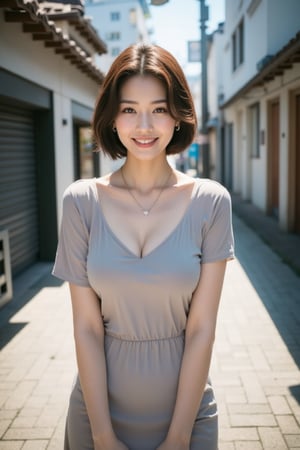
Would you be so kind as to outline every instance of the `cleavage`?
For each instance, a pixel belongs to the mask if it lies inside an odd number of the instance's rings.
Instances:
[[[148,256],[165,242],[173,233],[182,221],[190,204],[194,184],[182,186],[175,186],[166,189],[161,196],[160,203],[155,206],[146,217],[132,200],[129,193],[125,189],[115,188],[112,186],[105,186],[99,183],[98,186],[100,206],[105,221],[110,231],[125,248],[136,257],[141,259]]]

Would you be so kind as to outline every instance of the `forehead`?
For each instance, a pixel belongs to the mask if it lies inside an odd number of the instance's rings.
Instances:
[[[150,75],[134,75],[129,78],[121,85],[120,92],[120,100],[126,99],[135,100],[141,97],[149,97],[153,96],[162,99],[166,100],[166,89],[163,82],[159,79],[154,76]]]

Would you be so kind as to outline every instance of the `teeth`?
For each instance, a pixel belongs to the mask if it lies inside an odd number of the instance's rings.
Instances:
[[[147,144],[153,142],[154,139],[141,139],[143,140],[136,139],[136,141],[142,144]]]

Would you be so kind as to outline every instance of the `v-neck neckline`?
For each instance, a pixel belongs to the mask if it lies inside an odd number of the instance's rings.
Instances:
[[[152,249],[147,253],[143,255],[138,255],[131,250],[117,235],[113,230],[109,224],[104,214],[101,204],[99,193],[99,189],[97,185],[97,180],[98,179],[94,178],[94,186],[96,194],[97,205],[99,209],[101,216],[103,222],[107,230],[113,239],[129,254],[134,258],[138,260],[144,260],[151,256],[163,246],[175,235],[178,230],[182,225],[190,211],[195,195],[196,191],[199,186],[199,179],[195,179],[195,181],[191,191],[191,196],[182,216],[175,227],[173,228],[167,236]]]

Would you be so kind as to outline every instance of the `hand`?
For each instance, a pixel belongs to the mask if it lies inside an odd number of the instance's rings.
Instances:
[[[168,441],[166,438],[166,440],[162,442],[156,450],[189,450],[190,448],[189,444],[185,444],[176,442]]]
[[[129,450],[129,448],[119,440],[118,440],[116,436],[114,436],[108,441],[110,442],[104,442],[103,440],[100,442],[94,442],[95,450]]]
[[[129,448],[120,441],[118,440],[117,439],[113,445],[108,447],[109,446],[105,446],[99,445],[101,446],[95,445],[95,450],[129,450]]]

